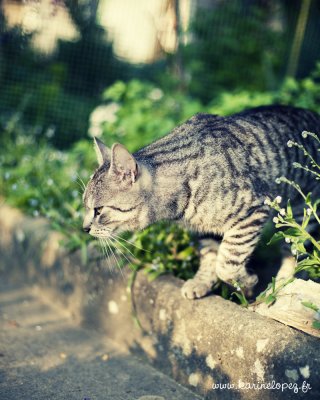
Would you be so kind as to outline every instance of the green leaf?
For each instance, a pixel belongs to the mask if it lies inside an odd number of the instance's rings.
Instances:
[[[241,305],[245,307],[247,307],[249,303],[248,302],[243,293],[233,292],[232,295],[236,296],[239,300]]]
[[[285,236],[283,232],[281,231],[275,233],[267,244],[270,245],[276,243],[285,238]]]
[[[309,257],[304,259],[300,261],[299,261],[298,265],[299,269],[302,268],[306,268],[312,266],[316,266],[314,265],[320,266],[319,261],[316,259]]]
[[[291,208],[290,200],[288,200],[286,214],[289,219],[292,219],[293,218],[292,207]]]
[[[181,260],[183,260],[191,256],[194,250],[192,247],[187,247],[187,248],[177,254],[176,259]]]
[[[297,237],[301,236],[302,232],[297,228],[290,228],[286,229],[283,233],[285,238],[286,236],[289,237]]]
[[[160,275],[164,274],[164,272],[156,271],[152,271],[147,273],[148,277],[148,278],[151,282],[152,281],[159,277]]]
[[[312,324],[312,327],[315,329],[320,330],[320,321],[316,320],[314,320]]]
[[[256,298],[256,300],[261,300],[265,298],[267,293],[268,291],[269,293],[269,289],[270,291],[272,287],[272,283],[270,282],[265,290],[259,294]]]
[[[276,300],[276,299],[275,295],[271,294],[270,294],[266,297],[265,302],[265,303],[269,305],[273,304]]]
[[[308,308],[314,310],[312,311],[318,312],[320,308],[320,307],[316,306],[314,303],[306,301],[302,301],[301,304]]]
[[[230,291],[228,286],[223,282],[221,282],[221,295],[224,299],[228,299]]]
[[[276,281],[275,277],[272,277],[272,292],[274,293],[276,289]]]
[[[311,206],[312,202],[311,204],[311,194],[313,193],[309,192],[306,197],[305,202],[307,205]]]
[[[295,245],[296,248],[298,252],[303,253],[303,254],[306,253],[306,249],[303,243],[301,242],[297,242]]]

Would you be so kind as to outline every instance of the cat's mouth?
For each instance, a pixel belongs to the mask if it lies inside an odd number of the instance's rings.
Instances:
[[[113,236],[109,233],[107,234],[103,233],[105,234],[98,234],[93,232],[89,232],[89,234],[95,238],[100,239],[107,239],[112,237]]]
[[[102,229],[98,228],[97,228],[93,226],[88,233],[92,236],[99,239],[108,239],[118,235],[123,230],[119,227],[106,227]]]

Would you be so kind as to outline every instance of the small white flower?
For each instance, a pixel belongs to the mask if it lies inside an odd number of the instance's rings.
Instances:
[[[38,200],[33,198],[32,198],[30,199],[29,200],[29,204],[34,207],[38,205]]]
[[[119,111],[120,107],[121,106],[117,103],[113,102],[106,105],[101,105],[94,109],[90,116],[90,124],[93,125],[99,125],[104,122],[108,122],[112,123],[116,121],[117,119],[116,113]]]
[[[67,159],[67,155],[61,151],[56,151],[55,153],[51,153],[53,154],[49,157],[53,160],[65,161]]]
[[[288,237],[286,237],[285,240],[286,243],[290,243],[291,241],[292,240]]]
[[[312,209],[310,208],[308,208],[306,212],[309,217],[312,213]]]
[[[45,135],[48,138],[52,138],[55,134],[55,127],[53,126],[51,126],[46,130]]]
[[[293,256],[297,255],[297,250],[296,249],[292,249],[291,251],[292,255],[295,255]]]
[[[292,140],[290,140],[287,142],[287,146],[289,147],[292,147],[294,143]]]
[[[302,135],[303,138],[307,138],[308,134],[308,132],[307,131],[303,131],[301,135]]]
[[[279,211],[280,215],[285,216],[286,214],[286,210],[284,208],[280,209],[280,213]]]
[[[102,130],[101,126],[95,125],[92,126],[91,125],[88,131],[89,136],[94,137],[101,137],[101,136],[103,132],[103,128]]]
[[[276,217],[275,218],[274,216],[273,221],[276,225],[279,221],[280,220]]]
[[[268,198],[266,198],[264,202],[265,205],[269,205],[270,207],[271,203],[271,200]]]
[[[154,88],[149,94],[149,99],[155,101],[160,100],[163,96],[163,92],[162,90],[158,88]]]
[[[281,182],[281,177],[280,179],[279,177],[275,179],[275,183],[278,184],[282,183]]]
[[[50,186],[52,186],[54,182],[53,181],[50,177],[47,181],[47,185]]]
[[[281,196],[277,196],[275,199],[275,202],[279,204],[281,203],[282,199],[282,197]]]
[[[111,123],[115,123],[118,117],[117,114],[120,108],[120,104],[113,102],[106,105],[101,105],[95,108],[90,115],[89,120],[90,124],[88,132],[90,136],[94,137],[100,137],[103,132],[103,124],[106,122]]]

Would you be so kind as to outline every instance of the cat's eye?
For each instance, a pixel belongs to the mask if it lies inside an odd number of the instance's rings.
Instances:
[[[98,208],[94,208],[94,217],[99,216],[101,214],[103,207],[96,207]]]

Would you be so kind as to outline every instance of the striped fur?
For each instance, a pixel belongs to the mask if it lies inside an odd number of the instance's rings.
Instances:
[[[298,182],[304,191],[317,190],[309,176],[302,170],[291,167],[294,161],[305,164],[303,153],[295,148],[288,149],[287,143],[290,138],[301,143],[301,132],[305,130],[317,132],[320,126],[320,116],[310,111],[298,108],[279,106],[269,106],[253,109],[227,117],[204,114],[197,114],[164,137],[131,155],[123,146],[115,144],[110,151],[98,140],[95,146],[100,166],[89,182],[83,199],[88,213],[83,226],[94,236],[102,237],[114,232],[141,229],[159,220],[170,220],[184,223],[191,229],[201,233],[219,235],[223,238],[219,249],[212,247],[203,252],[198,273],[182,287],[183,295],[188,298],[202,297],[208,293],[217,277],[227,282],[236,281],[250,289],[257,281],[256,276],[247,274],[246,264],[258,241],[261,230],[269,215],[269,208],[264,205],[265,198],[278,195],[298,201],[296,193],[287,185],[276,185],[276,178],[283,175]],[[315,142],[306,139],[310,152],[316,154]]]

